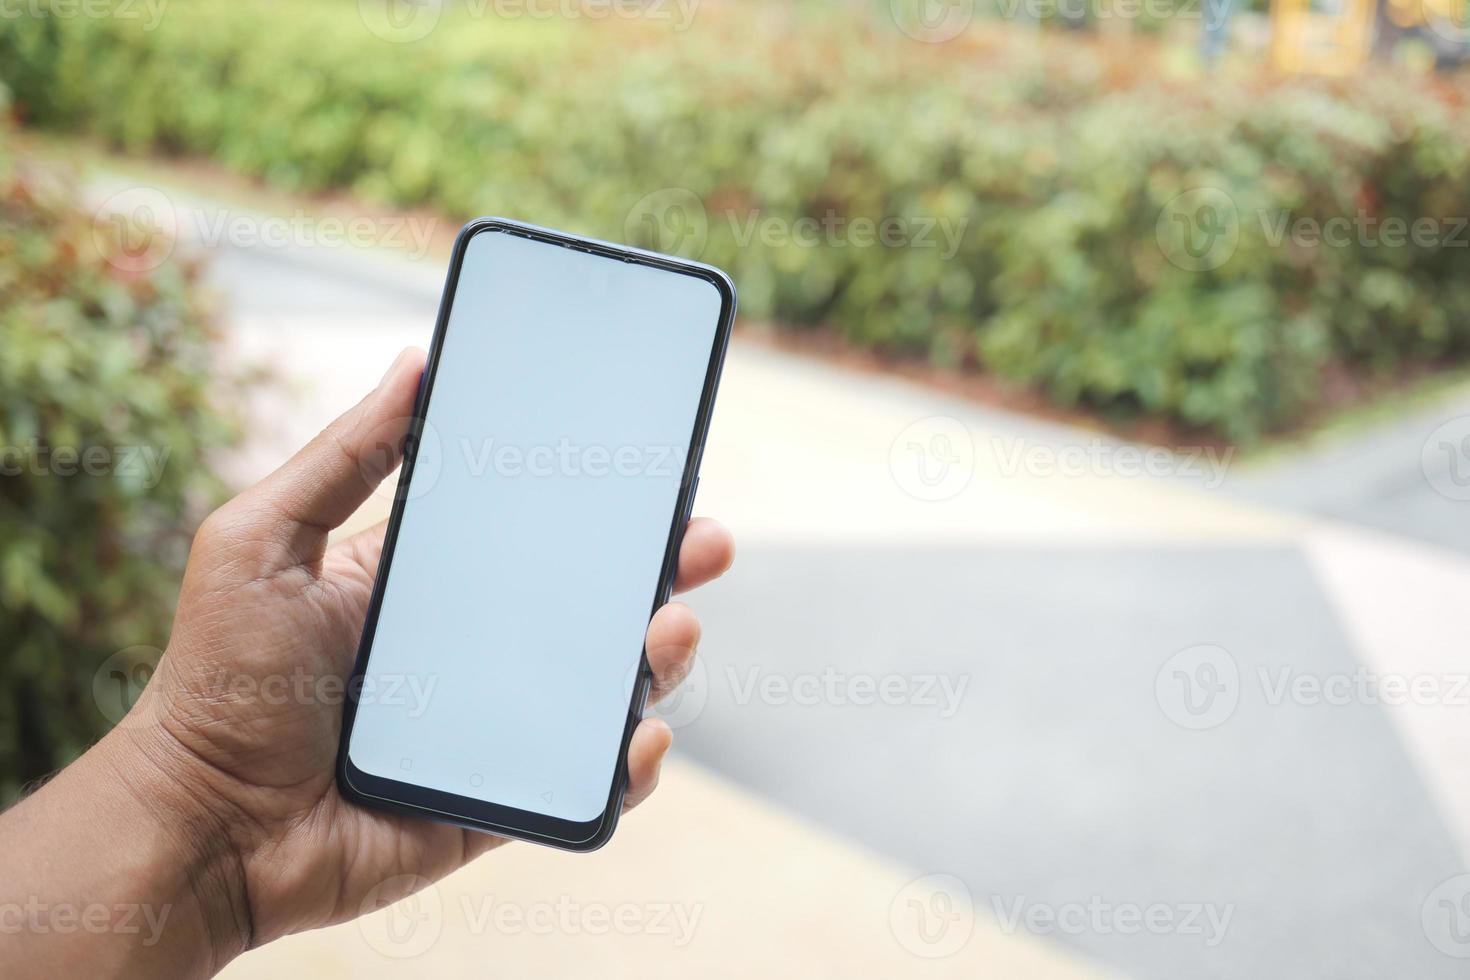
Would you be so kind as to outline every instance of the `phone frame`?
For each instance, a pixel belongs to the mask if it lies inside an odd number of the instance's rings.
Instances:
[[[374,586],[352,672],[348,679],[336,768],[337,783],[342,796],[355,803],[407,813],[475,830],[574,851],[591,851],[607,843],[616,828],[627,786],[627,752],[634,730],[641,719],[651,684],[646,648],[642,651],[607,802],[600,817],[582,823],[467,797],[367,773],[352,763],[348,751],[361,687],[372,646],[427,411],[467,248],[472,238],[481,233],[506,233],[615,260],[700,278],[714,286],[720,295],[721,308],[671,522],[662,567],[649,615],[667,602],[672,592],[680,544],[692,507],[712,412],[735,315],[736,290],[729,276],[714,266],[497,217],[484,217],[467,222],[456,238],[426,364],[404,445],[403,459]]]

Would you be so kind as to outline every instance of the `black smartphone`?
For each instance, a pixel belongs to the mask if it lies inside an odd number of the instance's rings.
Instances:
[[[342,794],[355,802],[572,850],[591,850],[607,842],[615,828],[626,786],[626,752],[651,686],[643,639],[651,615],[670,595],[735,310],[736,294],[729,276],[709,266],[494,217],[468,223],[456,241],[423,381],[404,446],[404,459],[345,709],[336,773]]]

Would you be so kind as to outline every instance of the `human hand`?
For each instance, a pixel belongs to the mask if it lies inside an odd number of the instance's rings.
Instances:
[[[92,768],[115,777],[136,801],[179,837],[177,850],[201,869],[184,912],[200,920],[185,931],[208,961],[190,972],[212,973],[240,951],[287,934],[350,919],[385,881],[434,881],[504,840],[417,818],[361,808],[340,798],[333,774],[342,714],[342,680],[352,669],[383,542],[384,524],[328,545],[328,533],[348,519],[398,461],[394,450],[404,436],[426,355],[405,350],[373,392],[269,477],[224,505],[205,521],[193,543],[169,646],[137,706],[88,756],[100,755]],[[689,608],[672,602],[659,610],[648,627],[646,647],[655,680],[651,697],[665,696],[687,672],[701,630]],[[729,532],[713,521],[696,518],[685,531],[675,589],[690,589],[721,575],[733,558]],[[627,807],[635,806],[653,790],[672,733],[660,720],[641,722],[629,744]],[[52,791],[77,793],[78,781],[59,779],[16,810],[36,809]]]

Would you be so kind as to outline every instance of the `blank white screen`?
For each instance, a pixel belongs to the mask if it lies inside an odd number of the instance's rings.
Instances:
[[[574,821],[595,820],[607,803],[636,671],[721,308],[720,292],[706,280],[592,255],[498,231],[481,231],[467,246],[426,416],[427,424],[392,560],[349,748],[351,762],[370,774]]]

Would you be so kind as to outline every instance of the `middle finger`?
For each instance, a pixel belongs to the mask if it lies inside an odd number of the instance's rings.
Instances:
[[[700,621],[689,607],[680,602],[670,602],[659,609],[652,618],[646,636],[646,653],[653,676],[650,703],[655,703],[676,688],[687,674],[701,635]]]

